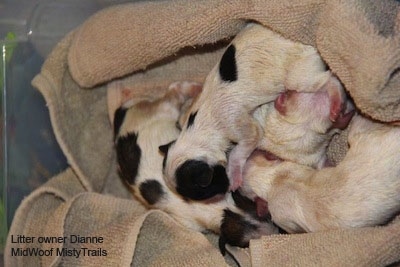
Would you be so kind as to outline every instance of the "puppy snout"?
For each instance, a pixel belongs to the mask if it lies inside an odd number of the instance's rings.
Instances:
[[[224,167],[219,165],[211,166],[203,161],[195,160],[188,160],[179,167],[176,172],[176,190],[180,195],[193,200],[206,200],[218,194],[223,194],[227,192],[229,185],[229,181]]]
[[[200,161],[190,160],[192,161],[186,161],[177,171],[177,177],[182,177],[184,181],[180,181],[183,183],[189,185],[186,183],[195,183],[193,184],[194,186],[207,187],[211,183],[213,176],[213,170],[207,163]]]

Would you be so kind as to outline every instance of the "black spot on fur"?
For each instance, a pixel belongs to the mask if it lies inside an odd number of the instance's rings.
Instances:
[[[257,220],[261,222],[271,222],[271,215],[269,212],[261,214],[260,215],[257,211],[257,206],[256,202],[250,199],[245,196],[241,195],[239,191],[236,191],[231,193],[231,194],[236,206],[242,210],[244,212],[250,215],[252,218]]]
[[[223,194],[227,192],[229,185],[229,180],[226,174],[225,167],[221,166],[222,165],[210,166],[205,162],[194,160],[189,160],[185,162],[176,170],[177,192],[183,196],[193,200],[203,200],[208,199],[218,194]]]
[[[134,184],[137,175],[141,157],[141,150],[137,142],[137,138],[138,136],[134,133],[129,133],[128,135],[120,137],[117,141],[116,148],[117,156],[117,160],[119,167],[119,173],[122,179],[126,180],[130,185]]]
[[[230,45],[225,52],[222,57],[219,66],[219,70],[220,76],[223,81],[229,82],[233,82],[237,80],[237,68],[235,55],[236,51],[236,49],[234,45]]]
[[[115,139],[119,132],[124,120],[126,113],[127,109],[121,107],[117,109],[114,114],[114,139]]]
[[[225,247],[226,244],[233,245],[231,246],[247,247],[249,246],[249,241],[246,237],[246,234],[252,231],[254,232],[258,230],[258,227],[245,219],[242,215],[233,212],[229,210],[224,210],[224,214],[221,226],[221,231],[219,241],[219,247],[222,254],[225,255],[226,250]]]
[[[190,114],[187,125],[187,129],[188,128],[193,125],[196,115],[197,115],[197,111],[194,113]]]
[[[162,186],[157,180],[148,180],[142,183],[141,182],[139,189],[142,196],[148,203],[148,204],[153,205],[160,200],[164,193]]]
[[[163,170],[165,167],[169,149],[173,143],[174,144],[177,141],[175,140],[167,144],[159,146],[159,149],[160,151],[163,155],[164,156],[163,161]]]
[[[174,140],[164,145],[159,146],[159,149],[161,153],[165,155],[167,154],[169,149],[172,144],[176,142],[176,140]]]
[[[231,193],[236,206],[242,210],[243,211],[251,215],[253,218],[258,219],[260,218],[257,215],[257,209],[256,204],[255,202],[239,193],[239,191],[236,191]]]

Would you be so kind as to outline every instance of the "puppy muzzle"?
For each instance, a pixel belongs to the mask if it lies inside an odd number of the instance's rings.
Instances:
[[[229,180],[224,166],[220,165],[211,166],[202,161],[196,160],[187,160],[176,171],[176,191],[184,197],[194,200],[205,200],[213,197],[219,194],[225,194],[228,190],[229,184]]]

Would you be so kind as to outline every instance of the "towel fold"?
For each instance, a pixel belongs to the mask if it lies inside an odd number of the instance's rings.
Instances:
[[[134,199],[117,175],[112,129],[108,112],[116,108],[124,101],[122,91],[128,88],[134,98],[157,97],[159,91],[175,80],[202,81],[218,60],[225,43],[250,21],[258,22],[290,39],[315,46],[331,69],[340,79],[360,110],[366,115],[384,122],[400,121],[400,81],[399,4],[395,1],[355,0],[351,1],[303,0],[294,2],[289,0],[202,0],[196,1],[173,0],[167,1],[130,3],[109,8],[96,14],[64,38],[50,54],[33,83],[45,97],[56,137],[71,167],[36,190],[22,202],[15,215],[9,234],[5,251],[5,266],[128,266],[236,266],[230,257],[222,258],[217,247],[217,237],[213,234],[204,235],[184,228],[162,211],[148,211]],[[400,262],[400,218],[388,226],[330,231],[310,234],[268,236],[258,240],[252,240],[248,249],[229,249],[241,266],[362,266],[384,266]],[[344,134],[330,144],[330,158],[337,163],[346,152],[346,138]],[[72,254],[56,254],[40,257],[11,255],[29,248],[59,251]],[[66,238],[64,242],[38,243],[16,243],[18,236],[36,237]],[[106,95],[111,93],[115,95],[109,102]],[[76,242],[81,236],[85,242]]]

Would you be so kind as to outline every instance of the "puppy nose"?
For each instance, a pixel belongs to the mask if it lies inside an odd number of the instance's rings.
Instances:
[[[203,188],[208,186],[212,182],[213,174],[213,169],[206,163],[201,161],[193,160],[188,160],[183,164],[179,167],[176,173],[178,179],[182,180],[188,187],[191,183],[195,186],[199,186]]]
[[[226,171],[224,167],[219,165],[211,166],[205,162],[197,160],[188,160],[181,165],[181,166],[177,168],[175,175],[176,181],[176,190],[180,195],[193,200],[203,200],[211,198],[218,194],[224,194],[227,192],[229,185],[229,180],[226,174]]]
[[[199,174],[199,176],[195,176],[194,179],[195,179],[195,183],[199,185],[199,186],[204,188],[205,187],[209,186],[211,184],[213,175],[212,173],[212,169],[208,169],[204,172]]]

